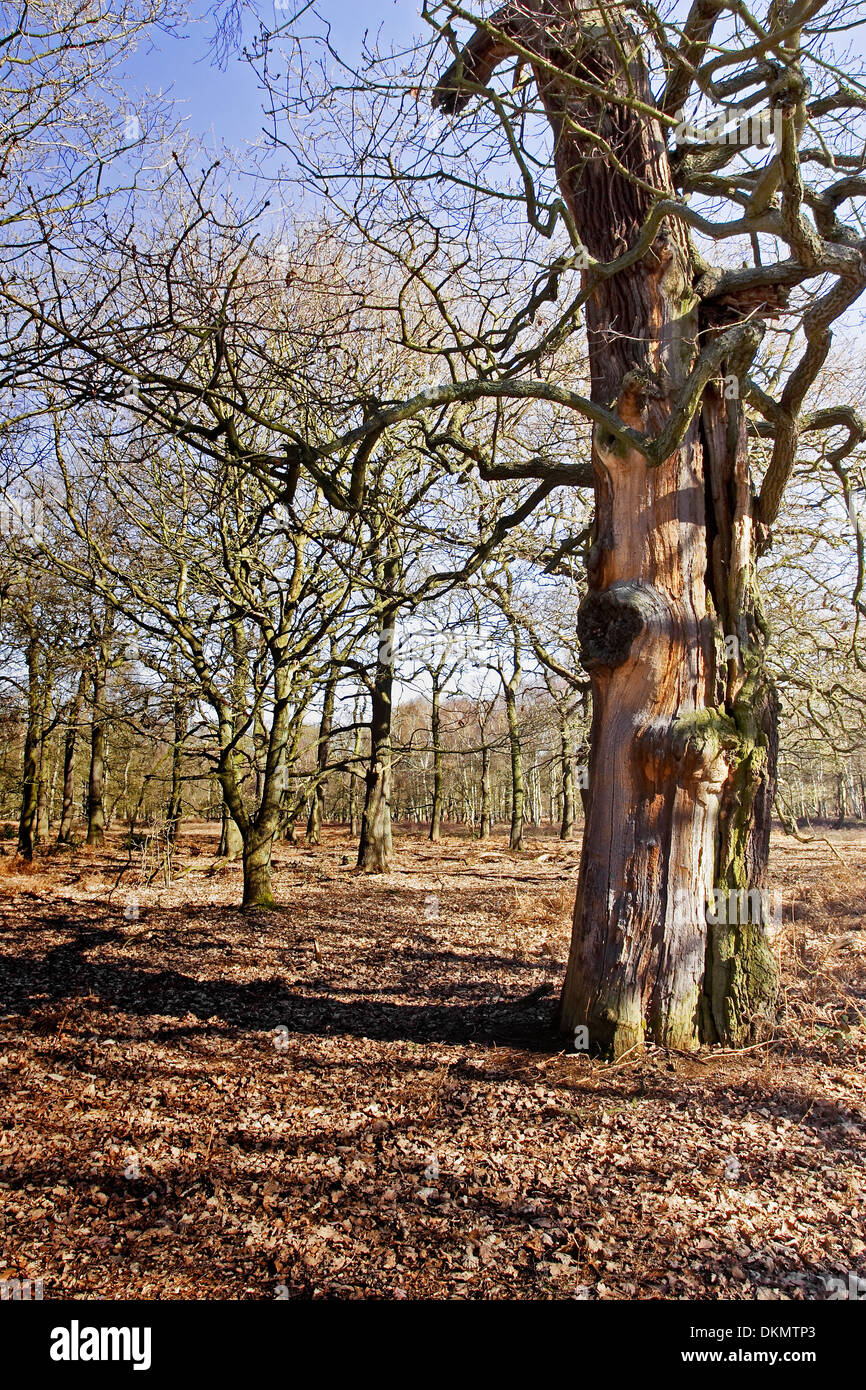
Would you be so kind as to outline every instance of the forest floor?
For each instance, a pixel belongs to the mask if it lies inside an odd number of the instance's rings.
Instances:
[[[822,1299],[834,1278],[866,1277],[866,893],[866,835],[843,830],[808,845],[774,836],[774,881],[784,890],[783,999],[774,1040],[742,1052],[711,1048],[691,1057],[654,1049],[610,1064],[569,1052],[554,1031],[556,994],[563,975],[579,847],[533,831],[523,855],[509,854],[501,834],[483,845],[454,834],[432,848],[418,831],[396,830],[396,870],[387,878],[357,875],[349,836],[329,829],[320,848],[280,846],[275,887],[285,907],[269,913],[243,913],[237,864],[212,872],[213,826],[188,826],[169,887],[155,857],[122,849],[119,835],[102,851],[55,852],[23,867],[6,841],[0,880],[0,1278],[43,1278],[45,1297],[179,1299],[356,1298]]]

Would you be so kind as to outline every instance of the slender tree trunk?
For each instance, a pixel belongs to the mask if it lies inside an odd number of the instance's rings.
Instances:
[[[510,849],[518,851],[523,849],[524,804],[525,796],[523,765],[517,710],[516,685],[513,680],[505,684],[505,698],[511,762],[511,781],[512,787],[510,832],[509,845]]]
[[[391,773],[392,751],[391,739],[392,693],[394,669],[394,645],[397,607],[386,599],[382,610],[375,677],[371,698],[371,714],[370,731],[371,744],[370,763],[366,780],[366,795],[359,842],[358,865],[370,872],[389,872],[392,847],[391,824]],[[390,555],[383,567],[384,590],[387,596],[397,575],[397,559]]]
[[[358,807],[358,786],[359,778],[355,768],[360,757],[361,749],[361,728],[357,726],[359,717],[359,708],[357,702],[356,703],[353,717],[356,725],[353,743],[352,758],[352,765],[349,775],[348,804],[349,831],[352,839],[360,834],[360,827]]]
[[[217,853],[218,858],[236,859],[243,854],[243,837],[239,823],[229,806],[225,790],[227,779],[235,786],[237,800],[232,803],[243,812],[243,796],[241,788],[240,755],[240,732],[245,721],[249,676],[249,663],[245,632],[242,621],[236,619],[231,626],[233,674],[231,693],[230,718],[221,720],[220,728],[221,748],[220,780],[223,797],[221,821],[221,835]]]
[[[482,743],[481,797],[480,810],[480,839],[484,840],[489,838],[491,830],[491,803],[490,766],[490,751],[487,743]]]
[[[56,806],[58,777],[61,765],[59,734],[52,750],[50,761],[51,772],[48,786],[47,805],[47,825],[50,830],[56,819]]]
[[[187,700],[177,680],[175,680],[173,703],[173,737],[170,799],[167,814],[167,832],[172,843],[176,842],[180,829],[183,810],[183,786],[182,771],[183,749],[188,730],[189,712]]]
[[[358,865],[370,872],[389,872],[392,847],[391,822],[391,704],[392,670],[380,663],[371,699],[372,706],[370,727],[371,745],[370,765],[366,777],[366,797],[361,822]]]
[[[105,824],[105,769],[107,726],[107,677],[110,654],[110,646],[115,617],[113,609],[106,607],[102,629],[95,656],[92,691],[91,751],[88,787],[88,828],[86,842],[89,847],[99,847],[104,844]]]
[[[106,668],[101,659],[97,658],[92,689],[93,704],[91,730],[91,750],[88,789],[88,826],[86,842],[89,847],[101,847],[104,843],[105,819],[104,799],[105,791],[106,720]]]
[[[47,672],[42,695],[41,734],[38,750],[38,774],[36,839],[38,843],[44,843],[48,836],[50,828],[49,797],[51,782],[51,753],[50,730],[52,714],[53,684],[52,678]]]
[[[574,822],[574,780],[572,738],[572,730],[567,718],[563,718],[560,728],[562,791],[562,818],[560,832],[560,840],[571,840]]]
[[[75,786],[75,757],[79,722],[84,699],[87,679],[87,670],[81,670],[77,688],[70,707],[64,742],[63,775],[63,798],[60,823],[57,842],[67,844],[71,841],[73,825],[76,817]]]
[[[438,842],[441,837],[441,822],[443,779],[443,763],[441,738],[440,691],[437,678],[434,672],[432,688],[431,735],[433,750],[433,797],[429,838],[431,842]]]
[[[324,694],[317,749],[317,779],[309,815],[306,839],[309,844],[316,845],[320,844],[322,826],[324,817],[327,782],[327,770],[330,757],[330,742],[335,702],[336,682],[336,671],[327,679]]]
[[[221,811],[221,832],[217,855],[220,858],[236,859],[242,854],[243,844],[241,833],[228,808],[227,804],[223,801]]]
[[[40,753],[42,744],[44,707],[42,692],[42,653],[40,640],[35,632],[31,632],[26,649],[26,658],[28,674],[27,723],[24,748],[22,797],[18,838],[18,852],[24,859],[32,860],[38,840],[38,816]]]

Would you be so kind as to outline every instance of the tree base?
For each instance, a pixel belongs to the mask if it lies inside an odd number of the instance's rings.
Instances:
[[[265,894],[250,900],[242,902],[242,909],[246,911],[251,911],[255,910],[268,911],[277,909],[279,905],[275,899],[271,894]]]

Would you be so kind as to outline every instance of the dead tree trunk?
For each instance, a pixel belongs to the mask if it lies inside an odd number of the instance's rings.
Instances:
[[[563,1032],[585,1024],[592,1047],[619,1055],[648,1038],[671,1048],[693,1049],[706,1039],[741,1043],[772,1019],[779,979],[762,922],[709,924],[706,910],[715,888],[761,887],[765,880],[776,758],[776,698],[764,661],[765,630],[757,594],[755,557],[760,538],[749,477],[744,416],[739,400],[709,385],[698,413],[678,398],[701,346],[723,326],[703,311],[699,286],[702,271],[682,221],[663,220],[647,252],[616,274],[596,281],[585,307],[592,401],[616,411],[625,425],[657,437],[675,409],[692,419],[678,448],[658,466],[600,425],[594,430],[595,536],[588,564],[589,590],[580,613],[581,660],[591,678],[593,702],[588,803],[572,942],[560,1013]],[[554,133],[557,178],[576,229],[593,259],[608,263],[634,246],[656,199],[676,197],[660,125],[647,111],[653,99],[642,48],[623,7],[606,7],[602,26],[596,10],[559,0],[507,6],[494,17],[502,39],[480,30],[439,88],[440,105],[459,109],[461,76],[477,85],[512,51],[510,36],[539,57],[534,76]],[[734,383],[745,373],[760,340],[757,331],[743,328],[740,359],[720,362],[720,374]],[[588,132],[607,142],[610,159]]]

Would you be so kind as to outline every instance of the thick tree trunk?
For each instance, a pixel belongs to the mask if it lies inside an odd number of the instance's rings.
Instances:
[[[570,961],[562,999],[562,1028],[588,1025],[592,1045],[619,1055],[649,1038],[670,1047],[690,1049],[715,1036],[740,1043],[767,1019],[775,995],[774,966],[762,923],[710,925],[706,912],[714,892],[764,879],[772,795],[775,700],[763,668],[763,634],[755,620],[752,505],[741,405],[711,392],[677,452],[657,468],[601,430],[595,431],[596,538],[589,564],[589,590],[580,615],[582,659],[592,678],[593,710],[588,808]],[[645,259],[599,286],[587,304],[587,323],[593,399],[616,406],[623,421],[642,431],[659,432],[693,359],[701,321],[691,249],[679,225],[663,226]],[[560,180],[592,256],[608,261],[633,242],[650,208],[649,196],[597,157],[581,162],[576,141],[562,140],[556,157]],[[628,167],[666,195],[672,186],[658,125],[612,101],[575,114],[599,128]],[[593,78],[600,64],[625,91],[619,53],[606,38],[592,47]],[[644,62],[635,56],[628,76],[637,95],[650,99]],[[743,647],[726,661],[725,636]]]
[[[243,907],[248,908],[269,909],[275,906],[272,888],[272,850],[277,828],[276,823],[265,823],[250,828],[243,845]]]
[[[442,799],[443,783],[443,764],[441,739],[440,690],[434,673],[432,692],[431,725],[431,735],[433,750],[433,797],[429,838],[431,842],[438,842],[441,836]]]
[[[588,1027],[591,1047],[620,1055],[650,1038],[665,1046],[687,1050],[715,1037],[741,1044],[771,1021],[779,978],[763,922],[709,921],[707,905],[741,887],[763,887],[775,777],[776,699],[764,662],[765,635],[758,602],[754,555],[761,538],[754,519],[741,403],[710,386],[678,449],[658,467],[599,425],[593,433],[596,523],[580,626],[583,664],[591,676],[593,704],[586,821],[571,950],[561,1007],[561,1028]],[[510,51],[509,34],[542,58],[533,71],[554,134],[557,178],[576,228],[592,257],[607,263],[633,247],[656,199],[676,197],[659,123],[634,105],[653,104],[646,63],[624,6],[605,6],[603,26],[595,9],[564,0],[508,5],[495,16],[504,41],[479,31],[464,54],[462,72],[481,82]],[[644,257],[595,285],[585,307],[592,400],[616,411],[626,425],[657,436],[666,423],[699,351],[725,324],[703,314],[698,287],[701,273],[682,222],[664,221]],[[742,332],[743,359],[719,364],[727,381],[740,381],[759,342],[758,332]],[[450,73],[442,81],[442,105],[459,105]],[[602,138],[611,156],[582,131]]]
[[[275,662],[272,674],[272,717],[261,772],[261,796],[255,814],[250,814],[244,804],[235,756],[233,732],[236,726],[237,709],[232,701],[221,700],[218,705],[220,758],[219,775],[225,802],[242,836],[243,884],[243,907],[269,909],[275,906],[272,888],[272,848],[280,826],[281,804],[286,783],[286,761],[289,726],[289,673],[287,665]]]

